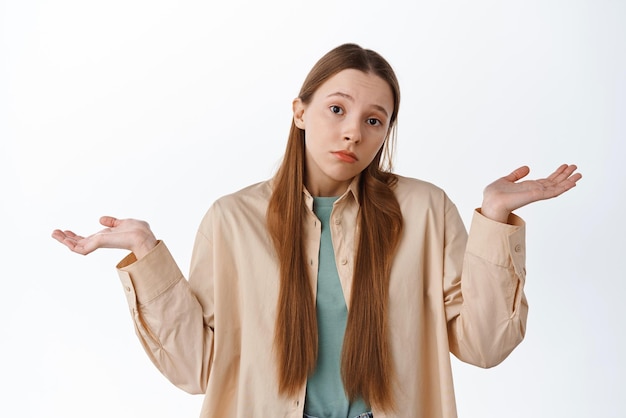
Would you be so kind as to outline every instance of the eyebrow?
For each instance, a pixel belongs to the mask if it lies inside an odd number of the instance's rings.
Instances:
[[[354,102],[355,100],[353,97],[348,94],[341,92],[336,92],[329,94],[327,97],[339,96]],[[383,107],[377,104],[372,104],[373,107],[380,111],[384,113],[386,117],[389,117],[387,110]]]

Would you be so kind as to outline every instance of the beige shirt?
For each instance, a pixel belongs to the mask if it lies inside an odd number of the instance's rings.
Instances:
[[[204,217],[198,231],[187,282],[162,241],[138,262],[132,253],[117,265],[138,335],[151,360],[171,382],[189,393],[206,393],[200,417],[283,417],[302,418],[306,385],[293,398],[278,394],[276,357],[273,346],[279,273],[272,242],[266,230],[265,217],[272,184],[269,180],[217,200]],[[404,231],[391,273],[389,311],[391,348],[395,378],[393,389],[397,408],[392,414],[373,410],[375,418],[396,417],[439,418],[457,417],[451,369],[450,351],[463,361],[482,367],[491,367],[501,362],[524,337],[528,306],[523,291],[525,276],[524,222],[512,214],[508,224],[494,222],[475,212],[468,238],[457,209],[442,190],[426,182],[400,177],[395,191],[404,216]],[[347,306],[352,286],[358,206],[356,180],[336,202],[331,215],[331,232],[337,267]],[[306,192],[305,240],[311,280],[316,281],[321,227],[312,210],[313,198]]]

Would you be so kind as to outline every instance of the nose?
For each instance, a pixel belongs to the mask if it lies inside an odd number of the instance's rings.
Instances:
[[[346,120],[344,128],[344,140],[349,141],[356,143],[360,143],[362,139],[361,124],[359,120],[353,118],[350,120]]]

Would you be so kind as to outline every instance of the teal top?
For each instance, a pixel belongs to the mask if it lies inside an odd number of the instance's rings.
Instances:
[[[334,203],[338,197],[315,197],[313,210],[321,223],[321,238],[319,254],[319,265],[317,281],[317,293],[316,306],[318,330],[318,356],[316,369],[307,382],[305,406],[305,414],[319,418],[353,418],[370,410],[361,398],[351,403],[346,396],[341,375],[341,354],[347,319],[347,308],[336,265],[330,230],[330,217]]]

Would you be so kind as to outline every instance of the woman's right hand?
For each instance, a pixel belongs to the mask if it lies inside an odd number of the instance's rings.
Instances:
[[[62,231],[58,229],[52,232],[52,237],[66,246],[72,251],[82,255],[86,255],[100,248],[112,248],[125,249],[133,252],[138,260],[140,259],[156,246],[157,241],[147,222],[133,219],[127,219],[121,220],[108,216],[104,216],[100,218],[100,223],[106,228],[92,235],[85,237],[80,236],[71,231]]]

